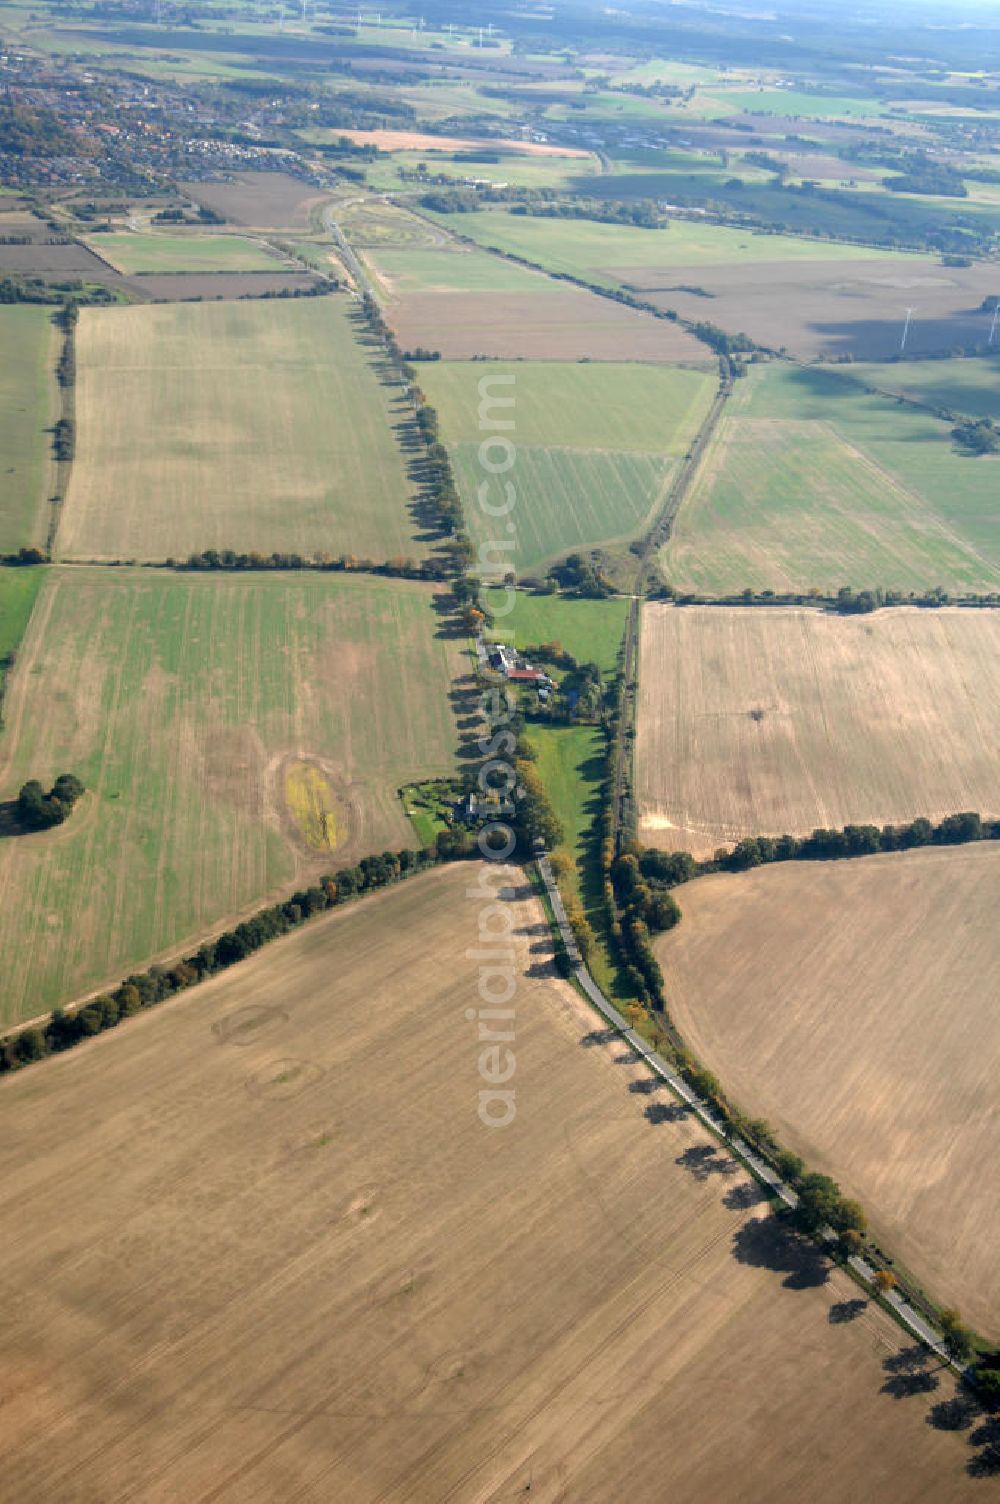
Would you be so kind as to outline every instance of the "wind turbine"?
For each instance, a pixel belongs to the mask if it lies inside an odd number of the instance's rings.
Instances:
[[[912,316],[915,309],[909,306],[906,310],[906,318],[900,344],[900,354],[905,348]]]

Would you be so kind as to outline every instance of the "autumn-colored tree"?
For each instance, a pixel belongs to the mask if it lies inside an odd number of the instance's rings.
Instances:
[[[872,1283],[875,1289],[881,1294],[885,1295],[896,1286],[897,1282],[896,1277],[891,1271],[884,1269],[878,1269],[873,1276]]]

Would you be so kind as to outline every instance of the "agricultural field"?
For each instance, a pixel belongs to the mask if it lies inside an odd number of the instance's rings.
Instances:
[[[850,262],[891,259],[888,252],[677,219],[664,229],[645,229],[590,221],[514,215],[498,209],[462,214],[456,227],[455,216],[438,216],[439,221],[484,245],[523,256],[551,271],[564,272],[609,286],[634,280],[634,269],[686,269],[692,276],[678,279],[700,281],[703,268],[757,266],[764,262],[779,262],[785,268],[800,262]],[[698,317],[712,317],[707,304]]]
[[[770,256],[768,248],[777,236],[757,239],[759,261],[727,265],[674,267],[666,279],[658,263],[623,271],[621,280],[659,307],[675,309],[684,319],[708,319],[731,332],[744,332],[766,349],[786,349],[801,360],[826,359],[847,355],[859,360],[892,360],[900,351],[908,306],[913,309],[905,347],[915,355],[945,355],[957,348],[987,345],[992,317],[981,309],[982,301],[996,291],[997,275],[992,263],[974,263],[967,267],[944,267],[939,259],[907,253],[880,253],[816,240],[813,245],[825,255],[788,264]]]
[[[214,301],[272,297],[276,294],[312,294],[318,280],[310,273],[300,269],[286,271],[279,269],[272,272],[225,272],[144,274],[132,280],[129,290],[135,294],[138,300],[155,302]],[[340,267],[327,260],[317,267],[327,276],[337,276]]]
[[[867,617],[845,617],[805,608],[674,607],[650,603],[643,608],[636,757],[640,836],[646,844],[710,855],[716,848],[746,835],[802,834],[851,822],[883,824],[970,810],[996,814],[1000,733],[1000,621],[994,611],[896,608]]]
[[[511,140],[503,138],[469,138],[427,134],[416,131],[393,129],[380,129],[370,130],[337,128],[333,133],[334,139],[345,138],[359,146],[372,145],[386,152],[402,151],[439,152],[482,150],[519,153],[529,157],[561,157],[589,161],[592,153],[574,147],[523,140]],[[477,164],[471,163],[469,169],[474,169]]]
[[[0,243],[0,277],[15,276],[38,278],[48,283],[65,284],[77,281],[120,288],[125,285],[125,280],[83,244],[78,242],[47,244],[40,240],[33,240],[27,243]],[[17,237],[24,233],[19,225],[4,232]]]
[[[678,589],[723,594],[747,589],[831,593],[843,586],[913,590],[991,591],[1000,586],[1000,554],[994,518],[1000,459],[965,455],[954,445],[950,424],[885,396],[869,394],[842,374],[770,364],[754,369],[738,383],[659,558],[664,575]],[[894,367],[883,368],[890,382]]]
[[[577,600],[557,595],[541,595],[522,590],[509,597],[503,588],[487,589],[483,593],[484,600],[495,617],[495,624],[489,635],[496,639],[511,642],[519,651],[533,645],[556,642],[580,662],[595,662],[607,679],[616,672],[628,613],[628,601],[621,596],[600,600]]]
[[[330,208],[330,214],[355,248],[386,248],[411,250],[446,249],[453,248],[454,243],[444,230],[399,205],[384,199],[371,197],[358,198],[352,197],[342,202],[336,201]]]
[[[275,171],[250,171],[234,173],[231,181],[194,181],[178,183],[179,189],[196,203],[222,215],[226,221],[242,226],[278,229],[303,229],[308,227],[313,215],[332,196],[289,174]]]
[[[232,1493],[263,1498],[486,1499],[661,1500],[667,1471],[677,1498],[731,1498],[736,1476],[741,1504],[806,1497],[822,1458],[824,1504],[897,1496],[913,1504],[961,1504],[982,1494],[965,1469],[980,1455],[970,1436],[925,1423],[954,1393],[947,1374],[928,1375],[927,1392],[899,1403],[893,1372],[907,1362],[901,1333],[840,1274],[785,1241],[734,1164],[660,1096],[535,952],[547,925],[522,886],[509,890],[516,987],[515,1117],[501,1133],[485,1130],[477,1115],[479,1043],[464,1014],[476,994],[479,907],[464,896],[475,868],[433,872],[316,921],[219,978],[7,1083],[2,1170],[7,1280],[34,1293],[8,1311],[3,1465],[21,1504],[73,1497],[83,1504],[144,1493],[201,1502]]]
[[[705,368],[715,364],[709,349],[675,323],[657,319],[579,288],[567,288],[556,293],[553,284],[540,278],[536,289],[501,293],[414,292],[390,301],[383,312],[403,348],[433,348],[449,359],[466,360],[478,358],[680,362]]]
[[[694,322],[707,320],[733,333],[745,333],[766,349],[786,349],[803,360],[848,354],[859,359],[885,360],[899,352],[907,306],[914,307],[906,348],[917,356],[943,352],[987,342],[991,317],[980,309],[983,299],[995,293],[997,279],[991,263],[946,268],[937,257],[678,219],[661,230],[517,215],[494,209],[456,216],[437,216],[442,225],[460,218],[460,232],[483,245],[519,255],[552,271],[586,279],[593,284],[630,289],[656,306]],[[671,195],[671,173],[641,173],[601,177],[589,190],[612,198],[632,194],[659,197]],[[748,186],[741,197],[760,193],[763,214],[776,190],[767,185]],[[711,174],[701,174],[703,192],[715,193]],[[828,208],[832,233],[839,209]],[[680,193],[684,185],[678,177],[673,190]]]
[[[85,242],[92,250],[124,275],[151,273],[265,272],[276,270],[277,258],[259,243],[240,236],[221,234],[177,234],[122,231],[90,236]]]
[[[736,89],[711,87],[699,90],[697,112],[708,115],[718,113],[722,115],[762,113],[788,119],[816,120],[854,118],[876,119],[885,113],[884,106],[871,97],[815,93],[792,89]]]
[[[532,571],[563,552],[636,537],[652,520],[678,460],[686,452],[710,404],[716,385],[714,376],[693,369],[604,363],[560,365],[543,362],[481,365],[446,362],[421,365],[419,378],[430,403],[439,411],[442,437],[450,449],[473,540],[486,543],[503,530],[514,547],[506,552],[513,567]],[[507,438],[516,445],[516,461],[506,480],[515,487],[516,510],[500,524],[480,507],[478,488],[490,476],[482,464],[480,445],[490,430],[480,427],[480,388],[486,380],[488,399],[500,404],[513,398],[513,406],[491,408],[493,418],[515,424]]]
[[[460,248],[455,241],[443,239],[433,246],[418,247],[365,238],[365,224],[362,220],[360,237],[349,225],[344,227],[355,245],[369,245],[362,257],[385,303],[384,313],[404,348],[424,347],[437,350],[448,359],[467,359],[485,355],[500,359],[542,357],[561,360],[608,360],[671,361],[707,367],[713,363],[710,351],[675,323],[655,319],[487,252]]]
[[[3,1024],[34,1014],[124,976],[130,968],[204,938],[212,929],[307,877],[382,850],[413,843],[396,791],[408,779],[449,775],[454,770],[457,736],[447,694],[460,665],[457,648],[439,636],[430,588],[392,578],[310,574],[199,576],[75,566],[49,570],[7,687],[1,745],[3,798],[10,800],[31,776],[48,785],[61,771],[75,772],[89,791],[66,825],[45,833],[9,836],[0,843],[0,938],[4,961]]]
[[[38,594],[46,574],[46,568],[0,567],[0,707],[6,677],[16,659],[16,654],[27,627]],[[3,722],[0,714],[0,730]]]
[[[77,333],[77,449],[57,547],[62,558],[161,560],[211,548],[241,551],[353,554],[378,559],[426,554],[426,546],[414,541],[413,488],[399,443],[408,414],[399,388],[383,385],[358,316],[341,295],[308,300],[170,305],[82,311]]]
[[[590,176],[596,177],[601,168],[595,157],[528,156],[518,150],[499,153],[499,161],[461,161],[461,153],[444,153],[438,148],[433,151],[396,150],[389,156],[382,156],[366,167],[366,182],[372,189],[387,191],[413,191],[413,179],[402,174],[415,172],[422,163],[432,175],[447,177],[459,186],[473,180],[521,187],[565,190]],[[491,142],[488,152],[493,155],[495,148]]]
[[[0,306],[0,346],[4,352],[0,368],[0,543],[0,553],[12,553],[25,546],[44,546],[48,529],[48,498],[55,476],[50,429],[59,414],[55,370],[62,337],[53,322],[53,309],[39,306]]]
[[[959,414],[1000,419],[1000,362],[995,358],[953,358],[940,361],[899,361],[890,366],[853,363],[848,373],[853,380],[885,391],[901,393],[908,398]]]
[[[700,1059],[720,1075],[740,1107],[772,1122],[782,1143],[828,1174],[865,1205],[878,1234],[935,1297],[959,1309],[984,1336],[1000,1338],[1000,1279],[993,1250],[997,1206],[990,1174],[999,1101],[993,1065],[1000,1050],[1000,948],[995,920],[1000,897],[1000,846],[987,843],[827,863],[788,863],[740,875],[722,874],[698,880],[682,890],[683,923],[657,943],[673,1019]]]
[[[534,293],[561,298],[572,296],[571,288],[554,283],[547,276],[485,252],[458,248],[453,242],[447,248],[419,249],[387,247],[367,251],[364,259],[373,268],[382,286],[391,298],[426,292],[447,293]]]

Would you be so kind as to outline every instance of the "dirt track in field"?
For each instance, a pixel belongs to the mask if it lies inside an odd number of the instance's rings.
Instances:
[[[481,901],[467,896],[477,868],[442,870],[316,922],[210,984],[5,1083],[5,1132],[0,1153],[7,1289],[32,1289],[31,1301],[9,1299],[2,1367],[4,1423],[0,1449],[10,1504],[249,1500],[508,1504],[527,1495],[550,1504],[662,1503],[663,1498],[800,1504],[821,1486],[824,1504],[879,1498],[945,1504],[982,1497],[964,1470],[978,1449],[925,1423],[931,1406],[952,1396],[947,1379],[927,1375],[930,1392],[899,1402],[902,1337],[880,1312],[849,1306],[858,1290],[784,1244],[740,1173],[594,1027],[593,1015],[547,970],[548,930],[539,906],[520,889],[500,909],[513,923],[516,1118],[504,1129],[486,1129],[477,1116],[476,960]]]
[[[640,834],[645,843],[704,855],[747,834],[807,834],[817,827],[870,822],[879,824],[970,810],[992,815],[998,802],[1000,726],[1000,619],[986,610],[896,608],[865,617],[843,617],[805,608],[681,608],[652,604],[643,609],[636,767]]]
[[[672,1016],[701,1059],[720,1075],[740,1106],[773,1122],[781,1140],[858,1196],[893,1250],[941,1301],[958,1306],[987,1336],[1000,1336],[1000,1275],[995,1257],[997,1206],[994,1160],[1000,1105],[995,1066],[1000,1050],[1000,942],[995,921],[1000,898],[1000,845],[987,843],[827,863],[788,863],[747,874],[724,874],[696,881],[682,892],[682,925],[658,943]]]

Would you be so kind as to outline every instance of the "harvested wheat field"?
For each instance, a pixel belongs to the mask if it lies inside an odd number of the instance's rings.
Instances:
[[[653,603],[643,608],[637,746],[637,787],[641,839],[648,844],[708,856],[720,845],[747,835],[807,834],[817,827],[839,827],[848,822],[881,824],[970,810],[995,813],[1000,779],[1000,623],[994,612],[956,609],[894,608],[866,616],[842,616],[807,608],[672,607]]]
[[[672,1015],[699,1057],[719,1075],[743,1109],[771,1120],[781,1140],[860,1198],[886,1243],[941,1300],[961,1308],[967,1319],[992,1338],[1000,1337],[1000,1273],[994,1253],[999,1218],[994,1166],[1000,1102],[995,1066],[1000,1053],[1000,931],[1000,845],[989,843],[825,863],[787,863],[744,874],[713,875],[684,888],[682,925],[658,943]]]
[[[498,910],[512,922],[515,1119],[496,1130],[479,1121],[474,951],[485,900],[465,896],[480,874],[466,866],[431,873],[316,921],[215,981],[4,1083],[5,1131],[0,1152],[6,1288],[32,1297],[7,1301],[1,1454],[10,1504],[263,1500],[404,1504],[539,1499],[543,1504],[723,1500],[728,1504],[883,1499],[949,1504],[982,1496],[965,1469],[984,1465],[970,1437],[940,1428],[954,1394],[946,1375],[910,1372],[901,1334],[842,1277],[785,1244],[742,1175],[607,1042],[572,991],[543,966],[549,933],[540,907],[518,887]]]
[[[440,351],[445,358],[464,359],[486,356],[502,359],[611,360],[671,361],[706,367],[714,365],[709,350],[681,327],[576,288],[553,292],[543,288],[530,292],[476,293],[429,291],[406,293],[388,305],[384,313],[404,349],[419,345]]]
[[[413,486],[399,442],[412,415],[398,386],[383,384],[373,351],[345,297],[333,296],[302,300],[149,306],[81,311],[77,338],[77,450],[57,542],[60,557],[92,560],[185,558],[204,549],[363,556],[376,559],[427,554],[427,544],[414,540]]]
[[[551,144],[521,139],[443,136],[395,129],[338,129],[336,134],[359,146],[373,145],[383,151],[409,150],[449,152],[454,150],[485,149],[492,151],[514,151],[531,156],[555,156],[585,159],[592,155],[589,151],[559,144]]]
[[[0,1027],[122,978],[129,969],[198,942],[211,930],[307,880],[373,852],[416,844],[396,790],[410,779],[449,775],[454,770],[457,731],[447,695],[462,666],[456,643],[439,636],[432,589],[403,580],[325,574],[187,575],[155,571],[65,566],[48,571],[7,688],[0,799],[11,800],[28,777],[50,783],[64,770],[80,777],[88,791],[65,826],[0,840]]]

